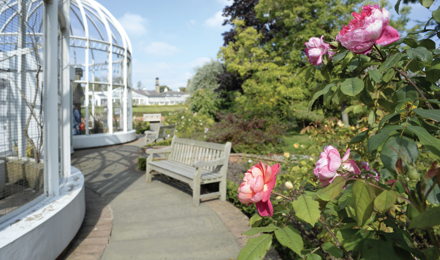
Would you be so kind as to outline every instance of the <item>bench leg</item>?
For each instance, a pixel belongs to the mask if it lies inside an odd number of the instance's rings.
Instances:
[[[226,180],[222,180],[219,185],[220,195],[220,201],[224,201],[226,200],[227,184]]]
[[[150,170],[149,164],[152,160],[153,154],[149,154],[146,161],[146,179],[147,183],[151,183],[151,179],[152,177],[151,172],[151,168]]]
[[[200,202],[200,192],[201,186],[200,179],[196,178],[195,178],[193,182],[193,206],[199,206]]]

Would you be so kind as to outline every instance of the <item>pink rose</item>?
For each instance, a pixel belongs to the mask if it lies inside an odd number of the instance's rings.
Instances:
[[[324,35],[320,37],[322,38],[314,37],[310,38],[308,42],[305,43],[306,47],[305,52],[308,58],[308,60],[311,64],[316,65],[320,65],[322,62],[322,56],[325,55],[330,47],[329,44],[325,43],[323,40]],[[332,55],[334,54],[332,51]]]
[[[372,49],[374,44],[387,45],[392,43],[400,39],[400,35],[396,29],[388,25],[390,20],[390,13],[384,8],[381,10],[378,4],[373,6],[371,5],[363,6],[360,14],[353,12],[354,19],[350,22],[348,26],[344,26],[336,38],[343,46],[357,54],[368,54]]]
[[[239,188],[239,192],[238,197],[241,203],[249,205],[255,203],[259,213],[262,217],[269,216],[273,216],[273,208],[270,199],[271,192],[275,185],[276,181],[276,176],[279,170],[280,165],[278,164],[271,167],[268,164],[266,168],[263,163],[259,162],[259,164],[254,165],[246,172],[242,182]]]
[[[337,176],[342,176],[336,172],[339,170],[342,165],[342,169],[348,172],[355,174],[360,174],[360,170],[355,161],[351,159],[348,159],[350,154],[350,149],[347,150],[342,159],[338,150],[332,146],[325,146],[324,151],[320,155],[319,159],[316,163],[316,166],[314,170],[314,174],[321,182],[323,187],[330,184]]]

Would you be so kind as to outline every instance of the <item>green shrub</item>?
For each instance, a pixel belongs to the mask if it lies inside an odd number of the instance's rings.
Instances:
[[[146,170],[146,158],[144,157],[138,157],[138,169],[141,170]]]
[[[206,133],[210,128],[214,121],[210,117],[205,114],[199,113],[194,113],[187,107],[174,112],[169,112],[168,115],[165,115],[165,120],[164,124],[176,124],[175,133],[178,137],[183,138],[202,141],[206,140]]]
[[[168,139],[160,142],[157,142],[157,146],[170,146],[172,141],[172,139]]]
[[[142,121],[144,120],[142,119],[135,119],[133,122],[133,127],[136,131],[137,134],[143,134],[145,131],[150,129],[150,127],[149,122]]]
[[[222,143],[231,142],[234,152],[253,154],[260,155],[265,155],[271,153],[278,153],[282,152],[283,144],[284,141],[282,137],[286,128],[277,118],[265,118],[257,117],[248,119],[240,115],[230,113],[228,114],[219,114],[220,121],[217,123],[209,130],[207,140],[211,142]]]

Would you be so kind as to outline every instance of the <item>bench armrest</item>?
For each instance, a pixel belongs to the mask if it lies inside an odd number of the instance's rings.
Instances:
[[[158,131],[149,130],[145,130],[147,131],[144,131],[144,133],[147,137],[149,134],[153,134],[157,136],[159,133]]]
[[[167,153],[171,152],[171,147],[172,146],[160,149],[147,149],[146,152],[148,154],[152,154]]]
[[[221,158],[217,159],[209,161],[197,161],[192,165],[197,168],[207,166],[214,166],[221,165],[225,164],[225,158]]]

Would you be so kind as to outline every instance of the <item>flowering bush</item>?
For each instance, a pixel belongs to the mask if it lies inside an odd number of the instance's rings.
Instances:
[[[135,116],[133,122],[133,127],[136,131],[137,134],[142,134],[147,130],[149,130],[149,122],[145,121],[144,121],[142,117],[138,119],[137,120]]]
[[[232,143],[232,147],[235,152],[247,153],[259,155],[263,155],[271,153],[279,153],[281,148],[282,136],[284,133],[286,127],[280,124],[280,123],[277,119],[257,118],[247,119],[237,114],[230,113],[225,115],[219,114],[220,121],[213,126],[208,135],[208,141],[222,143],[224,143],[228,141]]]
[[[309,108],[319,96],[324,96],[324,104],[339,106],[348,99],[361,106],[362,112],[367,115],[358,127],[345,127],[341,122],[328,122],[311,125],[303,131],[308,132],[322,144],[319,158],[304,159],[276,181],[277,185],[282,184],[282,192],[272,192],[273,216],[267,221],[261,221],[264,214],[255,215],[250,219],[251,229],[244,234],[251,236],[261,233],[258,237],[250,238],[237,259],[261,259],[274,241],[293,251],[298,259],[440,259],[440,175],[437,161],[440,154],[440,112],[439,105],[440,53],[434,41],[427,39],[417,41],[409,37],[401,38],[398,32],[389,25],[390,17],[388,11],[376,5],[363,6],[360,14],[353,13],[354,19],[338,33],[334,42],[325,43],[322,38],[314,37],[307,42],[305,52],[311,64],[302,71],[318,69],[327,82],[317,87]],[[440,8],[433,12],[432,20],[440,24]],[[424,29],[432,35],[440,35],[436,29]],[[433,1],[422,1],[423,5],[429,8]],[[304,233],[308,228],[313,235],[305,238]],[[307,223],[306,228],[297,223]],[[399,10],[399,0],[395,8]]]
[[[205,114],[198,113],[194,113],[186,107],[174,112],[170,112],[165,115],[165,124],[176,124],[175,133],[178,137],[191,139],[198,140],[205,140],[207,132],[211,127],[214,122],[210,117]]]

